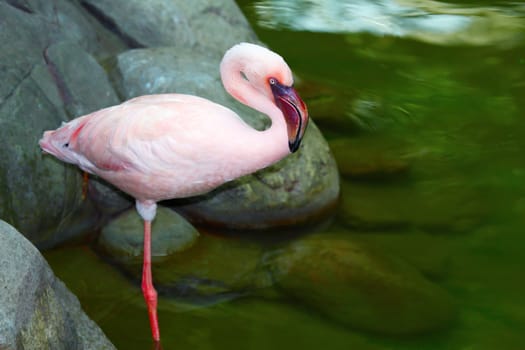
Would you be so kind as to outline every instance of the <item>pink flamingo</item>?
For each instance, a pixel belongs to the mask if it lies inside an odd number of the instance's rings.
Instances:
[[[151,223],[156,213],[156,202],[167,199],[187,197],[205,193],[224,183],[272,164],[298,149],[308,122],[307,108],[292,86],[293,80],[291,71],[281,56],[263,47],[246,42],[234,46],[226,52],[220,65],[221,78],[225,89],[239,101],[267,115],[272,121],[271,127],[263,131],[253,129],[231,110],[208,100],[196,96],[177,94],[148,95],[135,98],[116,106],[103,109],[75,119],[52,131],[46,131],[39,143],[44,151],[67,163],[75,164],[87,173],[95,174],[136,198],[136,209],[144,221],[144,245],[142,289],[147,304],[153,339],[158,342],[160,338],[157,316],[157,293],[152,284],[151,263]]]

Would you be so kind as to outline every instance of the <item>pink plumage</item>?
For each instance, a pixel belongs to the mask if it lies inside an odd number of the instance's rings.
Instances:
[[[221,76],[225,89],[239,101],[267,115],[272,121],[271,127],[263,131],[253,129],[231,110],[213,102],[196,96],[177,94],[148,95],[135,98],[118,105],[100,110],[73,120],[52,131],[46,131],[40,141],[41,148],[64,162],[75,164],[88,173],[95,174],[136,198],[138,212],[145,222],[143,289],[148,306],[154,341],[160,340],[156,314],[156,293],[151,283],[150,258],[150,225],[155,216],[157,202],[161,200],[186,197],[205,193],[224,183],[272,164],[298,149],[308,121],[307,108],[294,89],[292,73],[280,55],[258,45],[241,43],[227,51],[221,63]]]

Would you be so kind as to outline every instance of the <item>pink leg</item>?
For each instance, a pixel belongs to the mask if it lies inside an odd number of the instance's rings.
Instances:
[[[82,200],[84,200],[87,198],[87,194],[89,182],[89,176],[87,172],[83,172],[82,192]]]
[[[157,317],[157,293],[153,286],[151,268],[151,221],[145,220],[144,223],[144,249],[143,264],[142,287],[143,294],[147,305],[149,316],[151,329],[153,338],[156,342],[160,341],[160,335]]]

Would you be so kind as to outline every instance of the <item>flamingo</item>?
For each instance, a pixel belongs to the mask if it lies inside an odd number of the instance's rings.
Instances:
[[[43,151],[52,155],[62,161],[76,165],[85,172],[99,176],[136,199],[136,209],[144,222],[144,240],[142,288],[148,311],[153,340],[159,343],[160,335],[157,317],[157,293],[153,285],[151,269],[151,224],[156,214],[157,202],[168,199],[188,197],[206,193],[224,183],[266,167],[298,150],[307,126],[309,117],[306,106],[293,87],[293,77],[290,69],[281,56],[264,47],[249,43],[240,43],[229,49],[225,54],[220,64],[220,72],[223,85],[227,92],[242,103],[268,116],[271,120],[271,126],[263,131],[256,130],[244,122],[236,113],[225,107],[197,96],[178,94],[147,95],[134,98],[119,105],[106,108],[72,120],[55,130],[45,131],[39,144]]]

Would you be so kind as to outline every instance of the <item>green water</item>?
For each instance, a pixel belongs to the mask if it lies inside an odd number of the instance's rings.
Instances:
[[[164,349],[508,349],[523,349],[525,344],[525,281],[523,277],[525,236],[525,11],[518,3],[480,1],[431,8],[437,14],[452,14],[487,20],[465,35],[426,33],[401,27],[409,32],[397,36],[369,31],[350,32],[341,14],[323,23],[333,32],[313,32],[300,27],[301,19],[309,18],[308,9],[315,1],[270,1],[260,2],[238,1],[262,41],[285,58],[299,79],[298,88],[308,105],[311,115],[332,145],[349,140],[356,146],[347,152],[369,158],[371,151],[392,154],[409,164],[409,172],[400,177],[368,181],[342,178],[343,203],[329,231],[359,237],[411,263],[457,299],[459,318],[446,329],[411,337],[390,337],[358,331],[338,324],[298,305],[270,299],[244,298],[205,307],[197,307],[165,298],[160,299],[159,310]],[[151,349],[149,327],[140,288],[85,247],[70,247],[45,253],[57,274],[79,298],[85,310],[101,327],[119,349]],[[363,206],[361,215],[370,222],[403,220],[413,222],[412,227],[386,232],[352,227],[346,220],[345,202]],[[383,20],[386,15],[376,15],[371,22]],[[344,153],[335,154],[343,161]]]

